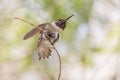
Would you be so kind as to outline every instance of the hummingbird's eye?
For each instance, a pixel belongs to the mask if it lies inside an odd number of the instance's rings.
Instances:
[[[59,21],[62,21],[60,18]]]

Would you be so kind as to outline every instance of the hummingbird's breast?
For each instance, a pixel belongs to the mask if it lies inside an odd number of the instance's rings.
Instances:
[[[52,30],[48,30],[46,33],[49,39],[52,43],[53,45],[57,40],[58,42],[59,36],[59,32]]]
[[[51,25],[52,28],[56,31],[60,33],[62,30],[62,29],[58,27],[55,23],[56,22],[52,22]]]
[[[39,59],[44,58],[42,59],[48,58],[51,54],[52,48],[53,50],[53,44],[54,46],[55,42],[57,42],[59,38],[59,33],[49,30],[48,29],[45,33],[41,33],[41,35],[38,40],[38,46],[37,44],[38,51]]]
[[[55,43],[59,38],[60,33],[61,31],[57,28],[56,27],[56,26],[51,24],[51,25],[46,26],[46,27],[45,31],[47,35],[51,41],[51,42]]]

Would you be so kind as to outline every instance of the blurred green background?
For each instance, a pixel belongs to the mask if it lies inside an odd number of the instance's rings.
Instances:
[[[60,18],[65,18],[73,14],[75,15],[68,21],[66,29],[62,32],[61,37],[56,46],[61,55],[62,63],[62,73],[61,80],[120,80],[120,0],[0,0],[0,80],[57,80],[58,70],[59,66],[58,57],[53,50],[52,56],[48,59],[39,61],[36,49],[38,34],[27,40],[23,40],[23,37],[27,31],[31,30],[34,27],[18,20],[4,21],[3,20],[11,18],[18,17],[26,20],[31,22],[36,25],[47,22],[51,22]]]

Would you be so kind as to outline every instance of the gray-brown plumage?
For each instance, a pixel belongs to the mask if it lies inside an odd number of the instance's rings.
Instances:
[[[53,48],[53,44],[54,45],[57,40],[58,42],[59,36],[59,35],[61,32],[62,31],[65,29],[67,20],[73,16],[72,14],[71,16],[65,19],[60,19],[56,21],[54,21],[51,23],[46,23],[38,25],[37,27],[31,30],[27,33],[25,35],[23,39],[25,40],[33,36],[38,33],[40,33],[40,36],[38,40],[37,48],[39,59],[44,58],[42,59],[48,58],[49,58],[49,57],[51,54]]]
[[[49,23],[45,23],[43,24],[38,25],[36,28],[34,28],[25,34],[23,39],[25,40],[31,37],[40,32],[42,31],[39,29],[44,29],[46,25],[49,25]]]
[[[46,37],[43,36],[46,36],[42,33],[38,40],[38,44],[37,47],[38,49],[39,61],[41,58],[46,59],[44,58],[49,58],[49,57],[51,54],[51,50],[53,45],[52,45]]]
[[[38,40],[37,48],[39,59],[44,58],[42,59],[48,58],[49,58],[49,57],[51,54],[51,49],[53,48],[53,44],[59,39],[59,36],[60,30],[58,30],[54,27],[53,26],[52,24],[48,23],[43,23],[45,24],[41,24],[37,26],[37,27],[32,29],[32,30],[27,33],[26,34],[23,39],[25,40],[33,36],[38,33],[40,33],[40,36]],[[43,31],[45,32],[42,32]]]
[[[37,44],[38,51],[39,59],[44,58],[42,59],[49,58],[50,55],[51,57],[51,51],[53,47],[53,45],[59,38],[59,33],[55,31],[55,29],[48,28],[52,26],[53,25],[48,25],[48,27],[47,25],[45,29],[44,27],[44,33],[41,33],[41,34],[38,40],[38,46]],[[53,30],[54,30],[54,31],[53,32]]]

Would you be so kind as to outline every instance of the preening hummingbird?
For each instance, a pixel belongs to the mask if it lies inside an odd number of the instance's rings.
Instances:
[[[41,58],[46,59],[44,58],[49,58],[49,57],[51,54],[52,48],[53,50],[53,46],[59,39],[60,33],[65,29],[67,21],[74,15],[72,15],[67,18],[65,19],[59,19],[55,21],[54,21],[51,23],[44,23],[39,25],[28,32],[26,33],[23,39],[25,40],[29,38],[38,33],[40,33],[40,35],[38,39],[37,49],[39,58],[40,61]]]

